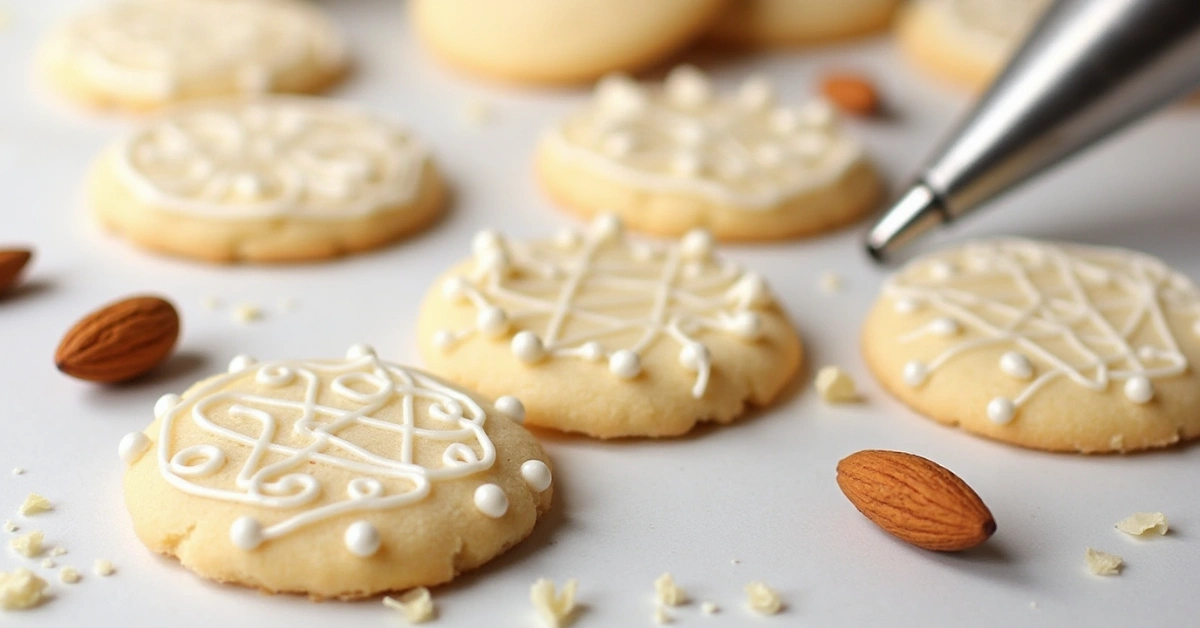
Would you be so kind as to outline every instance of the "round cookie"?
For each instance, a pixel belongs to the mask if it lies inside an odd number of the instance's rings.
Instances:
[[[709,34],[709,39],[722,43],[743,46],[787,46],[819,43],[855,37],[882,30],[889,24],[901,0],[840,0],[833,2],[826,0],[735,0],[721,16]]]
[[[368,346],[353,346],[344,360],[258,362],[244,355],[234,359],[228,373],[200,381],[181,396],[164,395],[155,406],[155,419],[146,430],[126,435],[119,448],[126,465],[125,498],[138,537],[153,551],[178,558],[185,567],[206,578],[272,592],[303,593],[314,599],[367,597],[382,592],[443,583],[494,558],[529,535],[552,501],[551,474],[547,457],[534,438],[497,408],[519,415],[520,403],[509,396],[492,404],[424,373],[380,360]]]
[[[876,208],[883,187],[861,144],[838,128],[835,114],[829,104],[817,100],[798,106],[778,104],[771,84],[763,78],[750,78],[733,94],[719,94],[704,74],[689,65],[673,70],[662,86],[643,86],[620,74],[600,81],[591,102],[548,127],[539,141],[534,164],[542,186],[556,202],[587,217],[613,210],[633,229],[676,237],[701,226],[723,240],[766,240],[812,235],[847,224]]]
[[[430,371],[490,395],[519,390],[526,409],[526,424],[603,438],[635,436],[663,437],[684,434],[701,422],[728,423],[741,416],[749,405],[764,406],[776,398],[798,370],[802,356],[801,342],[760,275],[713,256],[711,234],[697,229],[669,247],[627,239],[617,218],[610,215],[598,218],[585,234],[569,229],[548,240],[516,241],[486,230],[474,237],[474,256],[440,278],[423,302],[418,321],[421,353]]]
[[[40,67],[52,84],[72,99],[96,107],[142,111],[188,100],[270,92],[311,93],[321,91],[339,79],[348,68],[344,45],[337,27],[314,5],[297,0],[118,0],[73,18],[53,32],[40,52]]]
[[[654,64],[689,43],[710,26],[726,4],[723,0],[504,0],[410,0],[410,16],[421,39],[441,60],[475,74],[517,83],[552,84],[587,82],[613,71],[632,71]]]
[[[865,358],[878,380],[899,399],[927,417],[990,438],[1034,449],[1091,453],[1132,451],[1165,446],[1200,436],[1200,374],[1200,292],[1193,283],[1150,256],[1127,250],[1013,239],[997,239],[974,242],[915,259],[888,281],[866,321],[862,339]]]
[[[103,153],[91,169],[87,193],[94,213],[101,223],[145,248],[211,262],[289,262],[321,259],[383,246],[430,224],[444,208],[445,187],[425,148],[407,130],[347,104],[317,98],[275,97],[262,99],[199,103],[175,109]]]
[[[1042,13],[1050,5],[1050,0],[914,0],[901,12],[897,28],[901,48],[916,64],[952,82],[976,91],[982,91],[1003,67]]]

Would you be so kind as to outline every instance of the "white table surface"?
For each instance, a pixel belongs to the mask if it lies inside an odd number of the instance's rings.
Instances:
[[[730,248],[727,254],[767,274],[805,338],[809,368],[838,363],[856,376],[869,401],[857,407],[826,407],[805,383],[780,404],[734,425],[670,441],[605,443],[549,435],[544,441],[557,466],[555,505],[528,540],[494,563],[435,590],[442,626],[536,626],[527,591],[536,577],[579,578],[580,626],[652,626],[652,580],[668,569],[696,600],[715,600],[723,612],[706,618],[694,603],[677,611],[677,625],[770,626],[1195,625],[1200,602],[1195,590],[1200,553],[1200,447],[1186,447],[1145,455],[1098,457],[1044,454],[990,443],[922,419],[887,397],[868,375],[858,355],[857,328],[884,275],[859,253],[860,227],[810,241]],[[70,587],[52,579],[53,600],[30,613],[0,613],[2,625],[187,626],[396,626],[404,623],[377,602],[321,604],[208,583],[144,549],[132,533],[122,499],[118,438],[149,423],[154,400],[222,367],[241,351],[264,358],[339,356],[352,342],[371,342],[386,358],[416,362],[413,327],[418,299],[435,273],[466,253],[470,234],[484,226],[534,236],[573,222],[539,194],[530,175],[529,152],[541,125],[585,98],[583,91],[516,91],[456,76],[432,62],[408,33],[399,1],[333,0],[325,3],[351,35],[359,72],[335,93],[410,122],[430,142],[455,188],[454,209],[434,230],[386,250],[325,264],[280,268],[208,266],[149,255],[101,232],[85,214],[80,181],[94,154],[131,127],[129,119],[85,114],[54,98],[31,74],[32,50],[46,27],[82,3],[64,0],[0,0],[10,22],[0,34],[0,245],[32,242],[38,253],[24,288],[0,302],[0,518],[45,530],[48,542],[70,549],[59,561],[85,570],[84,582]],[[1196,168],[1200,111],[1177,107],[933,241],[1007,233],[1131,246],[1160,256],[1193,277],[1200,277],[1200,180]],[[926,455],[962,475],[988,503],[999,524],[996,536],[979,549],[951,556],[914,549],[882,533],[854,510],[834,484],[835,463],[847,454],[864,448],[892,448]],[[810,95],[816,74],[839,66],[871,71],[895,109],[894,120],[854,124],[893,183],[903,181],[967,101],[902,64],[890,41],[883,39],[831,49],[727,58],[700,56],[721,82],[731,83],[755,70],[781,80],[787,98]],[[69,379],[53,369],[52,354],[62,334],[77,317],[110,300],[143,290],[168,295],[180,308],[185,329],[176,356],[154,375],[126,386],[100,387]],[[1114,531],[1113,523],[1138,510],[1163,510],[1174,526],[1169,537],[1140,542]],[[744,611],[742,586],[759,578],[780,589],[789,607],[782,616],[761,619]],[[1089,545],[1125,556],[1127,568],[1121,577],[1102,579],[1085,573],[1082,553]],[[267,318],[253,325],[234,324],[229,309],[206,310],[208,296],[262,305]],[[22,522],[14,510],[31,490],[54,500],[56,511]],[[462,111],[475,100],[495,107],[495,123],[480,129],[464,124]],[[826,295],[817,283],[824,270],[844,275],[846,291]],[[113,559],[119,572],[106,580],[90,574],[93,559]],[[0,548],[0,570],[39,565]]]

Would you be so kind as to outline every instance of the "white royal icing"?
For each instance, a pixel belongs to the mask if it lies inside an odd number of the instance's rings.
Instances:
[[[605,363],[613,377],[632,380],[642,373],[641,355],[655,343],[668,339],[680,347],[679,365],[696,375],[691,393],[698,399],[704,395],[713,367],[711,353],[701,340],[706,333],[726,333],[752,342],[762,333],[760,311],[774,302],[764,278],[711,255],[711,236],[698,231],[687,234],[676,246],[663,246],[631,241],[624,236],[619,219],[606,214],[596,219],[587,234],[559,235],[550,241],[516,242],[490,232],[475,238],[474,267],[467,276],[450,276],[441,287],[443,297],[454,303],[472,305],[478,312],[500,310],[516,330],[509,342],[514,357],[532,365],[551,359],[568,358]],[[450,352],[460,340],[473,335],[494,336],[477,316],[476,325],[462,330],[439,330],[433,337],[434,346]],[[629,346],[606,345],[623,336],[636,337]]]
[[[645,87],[622,75],[609,76],[598,83],[592,103],[555,124],[544,135],[545,145],[561,159],[576,162],[597,173],[641,189],[695,194],[745,210],[770,210],[792,197],[833,183],[864,158],[861,145],[836,127],[834,114],[828,104],[816,100],[800,106],[777,105],[771,84],[759,76],[747,80],[736,94],[719,95],[704,74],[688,65],[674,69],[661,87]]]
[[[286,216],[324,220],[341,220],[380,212],[412,201],[418,193],[427,154],[425,148],[404,129],[345,103],[314,98],[277,96],[249,102],[226,101],[182,107],[137,132],[116,148],[115,161],[116,174],[140,199],[159,209],[209,218],[232,220]]]
[[[999,57],[1006,57],[1017,47],[1045,9],[1051,4],[1051,0],[921,0],[941,23],[944,32],[962,39],[967,44],[982,48]]]
[[[549,488],[552,482],[552,475],[550,469],[544,462],[537,460],[531,460],[522,464],[521,471],[523,477],[530,488],[537,492],[541,492]]]
[[[260,93],[272,90],[275,78],[283,73],[337,68],[345,64],[344,44],[335,26],[316,8],[290,0],[119,0],[72,19],[50,39],[48,51],[52,62],[88,80],[94,87],[115,94],[164,100],[186,90],[189,85],[234,79],[234,85],[241,93]]]
[[[132,432],[125,435],[121,440],[119,444],[118,451],[120,457],[127,465],[131,465],[138,461],[149,448],[151,444],[148,438],[141,432]]]
[[[235,359],[228,374],[214,379],[169,407],[160,419],[157,453],[158,468],[166,481],[185,493],[279,512],[262,520],[249,516],[239,517],[230,528],[230,541],[246,551],[302,528],[349,513],[366,513],[409,506],[429,496],[434,482],[462,479],[492,468],[497,453],[484,428],[486,413],[469,395],[421,374],[380,360],[370,348],[357,344],[343,361],[258,363],[245,355]],[[349,525],[343,535],[347,550],[358,556],[370,556],[380,548],[381,534],[370,522],[359,520]],[[476,491],[475,504],[487,517],[501,517],[508,508],[507,496],[493,484],[484,484]],[[388,433],[395,441],[395,451],[380,452],[354,440],[368,431]],[[121,441],[121,456],[131,465],[150,442],[135,432]],[[354,476],[342,485],[332,485],[322,469],[338,469]],[[418,459],[417,447],[442,446],[440,456]],[[234,451],[246,462],[235,472],[222,472]],[[205,441],[179,449],[179,431],[185,430],[189,441],[202,434]],[[398,420],[377,418],[386,407]]]
[[[1012,239],[999,239],[976,242],[914,260],[889,281],[884,291],[899,314],[910,315],[929,307],[939,316],[899,336],[902,344],[933,337],[954,339],[952,345],[927,362],[912,360],[903,367],[902,379],[908,386],[921,387],[931,374],[962,355],[979,349],[1004,348],[997,369],[1010,378],[1029,382],[1015,398],[996,397],[985,409],[990,420],[1003,425],[1013,420],[1018,409],[1048,383],[1064,377],[1090,391],[1106,391],[1112,382],[1122,382],[1124,396],[1133,404],[1149,403],[1155,395],[1153,380],[1183,374],[1190,368],[1168,320],[1184,317],[1190,327],[1200,321],[1200,292],[1191,281],[1150,256],[1126,250]]]

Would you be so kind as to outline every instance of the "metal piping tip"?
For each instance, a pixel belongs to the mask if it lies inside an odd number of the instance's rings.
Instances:
[[[872,258],[879,262],[885,261],[888,255],[928,231],[948,220],[948,215],[937,195],[925,183],[918,183],[905,192],[876,223],[869,231],[866,238],[866,249]]]

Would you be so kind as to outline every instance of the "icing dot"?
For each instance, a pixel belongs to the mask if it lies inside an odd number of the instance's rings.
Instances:
[[[647,97],[642,87],[629,76],[621,74],[614,74],[602,78],[597,84],[595,95],[596,102],[601,109],[610,113],[619,114],[633,113],[644,109],[647,103]]]
[[[665,89],[667,97],[671,103],[684,108],[695,108],[705,105],[711,100],[713,89],[706,75],[693,66],[684,65],[676,68],[669,73],[665,81]]]
[[[805,126],[820,129],[828,129],[832,127],[836,119],[836,115],[832,107],[829,103],[819,100],[815,100],[807,103],[800,108],[799,113],[801,119]]]
[[[477,263],[476,267],[489,273],[494,273],[501,276],[507,275],[511,269],[511,260],[507,252],[500,248],[497,248],[484,251],[476,256]]]
[[[729,296],[744,307],[759,307],[769,305],[772,301],[770,293],[765,280],[762,276],[754,272],[748,272],[729,289]]]
[[[717,169],[721,176],[727,179],[736,180],[743,178],[750,172],[750,163],[746,159],[735,156],[724,156],[718,162]]]
[[[929,266],[929,273],[932,278],[939,281],[945,281],[952,277],[956,274],[956,269],[951,263],[939,260],[932,262]]]
[[[508,498],[502,488],[498,485],[489,483],[479,486],[474,493],[474,503],[477,509],[483,514],[491,518],[499,518],[505,515],[509,506]]]
[[[903,373],[903,378],[906,384],[913,387],[919,386],[925,382],[929,374],[927,365],[922,362],[914,360],[909,362],[904,366]]]
[[[933,320],[928,324],[928,328],[931,333],[944,336],[950,336],[958,334],[961,330],[961,326],[955,319],[948,317],[940,317]]]
[[[602,214],[594,219],[591,225],[591,231],[592,235],[601,241],[606,241],[614,239],[618,237],[622,234],[623,229],[621,221],[615,214]]]
[[[764,167],[771,167],[778,166],[784,159],[785,155],[785,151],[783,147],[779,145],[771,143],[764,143],[756,147],[754,151],[755,160]]]
[[[561,230],[556,233],[553,239],[555,246],[564,249],[573,249],[579,246],[583,238],[576,229],[567,228]]]
[[[829,139],[824,136],[812,133],[807,133],[789,141],[789,145],[792,149],[803,157],[811,159],[821,156],[829,146]]]
[[[609,369],[615,375],[623,379],[631,379],[639,375],[641,371],[641,365],[639,356],[633,351],[626,349],[622,349],[613,353],[609,360]]]
[[[736,313],[729,321],[728,329],[742,338],[751,340],[756,339],[761,335],[761,318],[755,312],[742,311]]]
[[[1009,399],[1002,397],[996,397],[989,402],[986,409],[988,418],[994,423],[1002,425],[1010,423],[1014,417],[1015,409],[1014,403]]]
[[[1158,357],[1158,351],[1153,347],[1148,345],[1144,345],[1138,348],[1138,355],[1140,359],[1147,361],[1152,360]]]
[[[1128,400],[1137,404],[1144,404],[1149,402],[1154,396],[1154,390],[1152,385],[1148,378],[1144,376],[1135,376],[1130,378],[1125,382],[1124,389],[1124,393]]]
[[[433,345],[437,348],[444,351],[450,349],[456,341],[455,334],[449,330],[440,330],[435,332],[432,338]]]
[[[636,140],[632,134],[625,132],[611,134],[604,138],[601,147],[605,154],[614,157],[624,157],[632,153],[636,145]]]
[[[161,396],[156,402],[153,410],[155,418],[162,418],[176,406],[180,401],[179,395],[169,393]],[[233,372],[232,365],[230,371]]]
[[[700,147],[708,137],[708,133],[702,124],[691,122],[687,122],[678,126],[673,130],[672,135],[681,145],[693,148]]]
[[[262,544],[264,540],[263,530],[259,521],[249,516],[242,516],[235,520],[232,525],[230,531],[230,539],[235,546],[246,551],[254,550]]]
[[[1002,355],[999,362],[1000,369],[1006,374],[1012,377],[1023,380],[1028,379],[1033,376],[1033,365],[1026,356],[1018,352],[1010,351]]]
[[[679,356],[679,363],[686,369],[692,372],[696,372],[700,370],[702,366],[710,361],[711,357],[709,350],[705,345],[697,342],[688,342],[682,346]]]
[[[125,435],[119,443],[118,452],[120,457],[127,465],[131,465],[138,461],[144,454],[150,446],[150,440],[141,432],[132,432]]]
[[[508,317],[505,311],[501,308],[497,306],[491,305],[480,310],[476,317],[476,326],[483,333],[492,337],[497,337],[503,335],[508,331],[510,326]]]
[[[711,255],[714,245],[714,237],[708,230],[702,229],[693,229],[685,234],[681,241],[681,253],[685,259],[693,261],[700,261],[705,260]]]
[[[521,469],[521,473],[528,486],[536,492],[541,492],[549,488],[552,482],[552,475],[550,470],[546,464],[538,460],[529,460],[522,464]]]
[[[775,96],[775,91],[769,80],[759,74],[746,79],[739,88],[737,94],[737,101],[747,108],[753,110],[761,110],[766,108],[774,102]]]
[[[795,111],[788,108],[780,107],[771,112],[769,119],[769,123],[772,129],[778,133],[784,134],[793,132],[797,129],[800,123],[800,115]]]
[[[580,347],[580,355],[585,359],[591,361],[599,361],[605,358],[605,352],[603,347],[599,342],[593,341],[589,341]]]
[[[467,283],[465,279],[456,276],[448,278],[442,283],[442,294],[445,299],[452,303],[465,301],[467,289]]]
[[[920,309],[920,303],[914,299],[908,298],[902,298],[895,301],[893,310],[897,313],[906,315],[914,313]]]
[[[245,370],[251,367],[257,363],[257,360],[251,356],[244,354],[239,354],[231,360],[228,366],[228,373],[237,373]]]
[[[524,421],[525,415],[525,408],[522,402],[516,397],[506,395],[496,399],[493,405],[500,412],[515,422],[520,423]]]
[[[704,164],[703,160],[699,154],[694,152],[687,151],[685,152],[679,152],[673,155],[670,162],[670,168],[671,172],[677,175],[687,177],[694,177],[700,174],[704,168]]]
[[[483,256],[485,253],[498,250],[502,248],[503,244],[501,236],[493,230],[483,230],[476,233],[472,239],[472,250],[475,256]]]
[[[512,338],[511,347],[514,355],[520,360],[527,363],[533,363],[541,360],[547,355],[541,339],[532,331],[525,330],[518,333]]]
[[[374,555],[379,549],[381,544],[381,537],[376,527],[367,521],[356,521],[347,528],[344,534],[344,542],[348,550],[355,555],[364,558]]]
[[[375,357],[376,355],[375,349],[369,345],[365,344],[355,344],[348,349],[346,353],[346,359],[354,360],[366,357]]]

